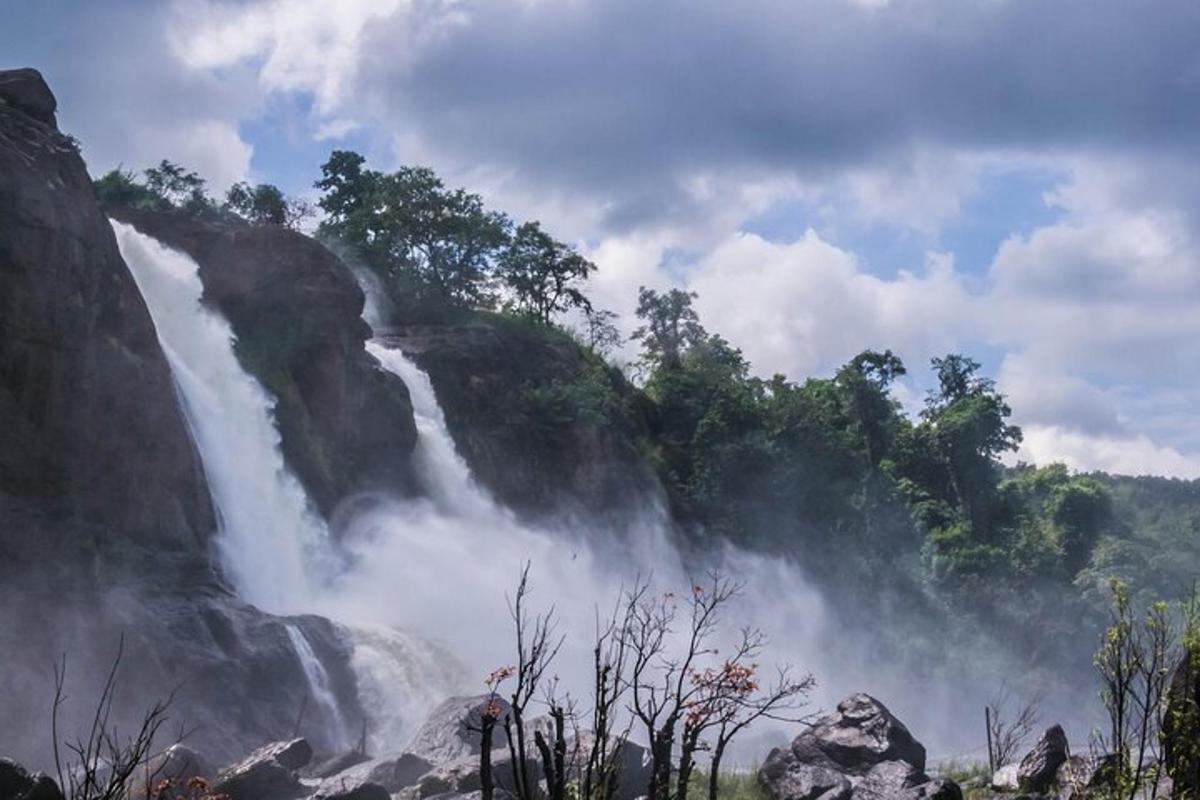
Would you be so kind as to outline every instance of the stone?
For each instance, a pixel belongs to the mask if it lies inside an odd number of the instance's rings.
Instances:
[[[907,796],[907,792],[928,781],[927,777],[918,769],[910,763],[902,761],[888,761],[874,765],[854,788],[852,796],[854,800],[885,800]]]
[[[334,776],[372,759],[358,750],[339,753],[323,758],[319,761],[309,764],[301,773],[306,777],[322,779]]]
[[[1054,783],[1059,769],[1068,757],[1068,743],[1065,733],[1060,725],[1053,725],[1045,731],[1028,754],[1023,757],[1017,768],[1017,783],[1020,790],[1025,792],[1040,793],[1047,791]]]
[[[434,767],[432,763],[411,753],[406,753],[399,756],[380,757],[356,764],[340,772],[325,778],[319,786],[317,794],[324,796],[333,794],[339,791],[347,791],[360,785],[375,784],[383,787],[391,794],[416,785],[419,779],[431,771]]]
[[[314,800],[391,800],[388,790],[378,784],[370,783],[364,783],[350,790],[326,795],[314,794]]]
[[[483,711],[492,699],[489,694],[473,696],[461,696],[449,698],[433,709],[416,732],[405,750],[438,766],[466,757],[479,754],[481,747],[479,728]],[[493,752],[506,751],[507,741],[501,724],[496,724],[493,736]],[[495,701],[501,704],[501,716],[507,712],[508,705],[502,699]]]
[[[57,124],[55,117],[57,106],[56,98],[39,72],[31,67],[0,71],[0,100],[23,112],[35,120],[53,127]]]
[[[770,754],[758,774],[759,781],[772,800],[850,800],[852,788],[849,778],[832,768],[799,762],[788,751],[777,747]]]
[[[307,790],[297,777],[295,771],[306,765],[312,756],[312,748],[304,738],[271,743],[260,748],[240,762],[222,770],[212,788],[215,795],[227,795],[232,800],[291,800],[308,794]]]
[[[1005,765],[996,770],[991,779],[991,788],[998,791],[1016,791],[1018,787],[1018,764],[1014,763]]]
[[[811,728],[798,736],[792,743],[792,752],[796,759],[804,763],[825,764],[849,775],[863,776],[875,765],[888,761],[904,761],[922,772],[925,767],[926,751],[907,729],[881,702],[866,694],[855,694],[839,703],[836,712],[815,722]]]
[[[56,782],[41,772],[30,775],[21,765],[7,758],[0,758],[0,800],[63,800],[63,795]]]
[[[1101,755],[1077,755],[1069,756],[1058,769],[1055,782],[1059,790],[1059,800],[1067,800],[1074,797],[1086,797],[1090,791],[1112,784],[1119,761],[1115,753]]]

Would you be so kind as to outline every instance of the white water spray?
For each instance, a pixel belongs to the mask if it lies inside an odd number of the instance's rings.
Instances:
[[[242,369],[234,350],[234,336],[228,322],[202,305],[203,287],[196,262],[184,254],[168,248],[125,223],[111,222],[120,250],[148,306],[162,349],[170,364],[187,423],[199,451],[221,527],[216,540],[222,564],[241,597],[269,611],[286,613],[303,610],[312,593],[314,574],[327,559],[328,543],[323,523],[309,510],[304,490],[284,464],[273,416],[274,401],[260,385]]]
[[[327,730],[333,745],[338,748],[345,748],[349,746],[349,739],[346,724],[336,697],[331,687],[328,674],[301,630],[293,624],[286,624],[285,629],[299,660],[309,686],[310,696],[325,716],[328,724]]]

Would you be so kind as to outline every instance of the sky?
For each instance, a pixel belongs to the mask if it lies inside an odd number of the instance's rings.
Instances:
[[[893,349],[910,368],[898,396],[914,412],[930,383],[929,358],[956,351],[977,358],[1007,396],[1026,437],[1019,458],[1127,473],[1200,478],[1200,5],[1191,0],[558,0],[1,0],[0,66],[35,66],[59,97],[59,126],[78,137],[93,175],[118,165],[139,169],[166,157],[201,172],[218,192],[237,180],[267,181],[306,196],[331,149],[358,149],[377,170],[422,163],[518,219],[536,219],[597,262],[590,295],[631,330],[638,286],[692,289],[702,322],[743,350],[758,374],[828,375],[864,348]]]

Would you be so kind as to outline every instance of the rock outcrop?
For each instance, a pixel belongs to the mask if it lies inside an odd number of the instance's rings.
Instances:
[[[1035,744],[1031,751],[1024,756],[1018,765],[1017,774],[1018,787],[1024,792],[1039,793],[1047,791],[1055,782],[1060,767],[1068,760],[1068,744],[1066,736],[1061,726],[1053,725],[1044,732]]]
[[[49,777],[41,773],[30,774],[20,765],[6,758],[0,758],[0,800],[63,800],[63,795],[57,783]]]
[[[936,798],[943,800],[959,800],[963,796],[958,786],[950,781],[932,779],[924,773],[926,756],[925,750],[902,723],[877,700],[865,694],[856,694],[840,702],[836,712],[819,720],[795,738],[789,748],[777,748],[769,754],[759,773],[759,781],[773,800],[856,800]]]
[[[620,525],[642,509],[635,499],[651,496],[659,482],[640,456],[637,443],[651,425],[652,405],[619,374],[588,358],[578,345],[561,332],[533,329],[513,320],[494,318],[461,325],[415,326],[390,330],[386,342],[406,352],[429,376],[458,449],[471,468],[475,478],[502,503],[529,518],[578,513]]]
[[[315,240],[278,226],[256,226],[184,212],[115,207],[108,214],[169,246],[190,255],[198,264],[206,300],[228,320],[236,336],[239,361],[276,399],[275,411],[284,457],[322,513],[331,518],[339,501],[358,492],[384,490],[396,495],[417,492],[410,456],[417,440],[409,395],[402,380],[380,368],[363,347],[372,330],[362,319],[364,295],[352,274],[340,260]]]
[[[489,694],[473,696],[450,697],[433,709],[415,733],[407,748],[408,752],[433,764],[445,764],[464,757],[477,756],[481,750],[481,738],[479,729],[483,711],[492,700]],[[507,741],[502,726],[497,726],[493,735],[493,751],[506,749]],[[502,714],[507,712],[508,704],[501,699],[497,699]]]
[[[309,794],[296,773],[312,759],[312,748],[304,738],[271,743],[257,750],[241,761],[222,770],[218,775],[213,787],[213,792],[218,795],[225,795],[231,800],[292,800]]]
[[[67,652],[67,701],[58,720],[65,739],[87,730],[107,672],[119,650],[124,650],[111,722],[126,731],[136,727],[146,707],[178,690],[169,710],[172,725],[194,730],[188,744],[222,761],[245,753],[251,745],[290,733],[310,688],[284,625],[300,627],[329,676],[345,721],[357,729],[362,719],[346,646],[330,623],[314,617],[282,620],[236,600],[213,566],[215,519],[202,466],[192,443],[150,315],[124,262],[74,142],[54,127],[54,97],[35,71],[0,72],[0,421],[0,632],[0,719],[0,751],[32,765],[48,766],[47,701],[54,689],[50,666]],[[315,741],[321,741],[325,721],[316,708],[305,715]],[[344,317],[356,314],[356,295],[333,304]],[[404,405],[394,436],[405,436]]]

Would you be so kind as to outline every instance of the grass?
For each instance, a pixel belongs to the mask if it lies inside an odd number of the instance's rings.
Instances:
[[[718,777],[718,800],[769,800],[768,796],[759,783],[757,777],[758,768],[756,766],[747,770],[737,771],[723,770]],[[692,773],[691,780],[690,797],[696,800],[706,800],[708,789],[708,772],[698,768]]]

